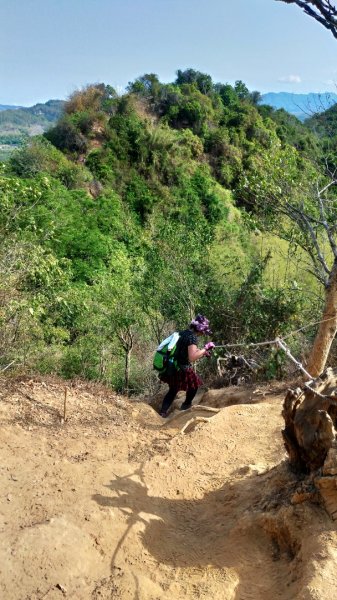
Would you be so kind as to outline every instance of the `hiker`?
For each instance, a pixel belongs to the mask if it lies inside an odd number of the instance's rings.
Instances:
[[[161,381],[169,385],[169,389],[163,400],[160,415],[165,419],[168,415],[168,410],[172,403],[178,392],[182,390],[186,391],[186,396],[185,400],[181,406],[180,410],[185,410],[190,408],[199,386],[203,383],[201,379],[195,372],[191,364],[205,356],[210,357],[210,351],[215,347],[214,342],[209,342],[205,344],[204,348],[199,349],[197,345],[197,337],[211,333],[208,319],[201,315],[197,315],[186,330],[179,332],[179,338],[176,348],[175,356],[179,369],[172,374],[163,373],[159,377]]]

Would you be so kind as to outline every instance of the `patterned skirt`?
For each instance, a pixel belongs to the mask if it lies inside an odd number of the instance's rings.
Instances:
[[[178,391],[187,391],[192,389],[196,389],[201,386],[203,382],[199,376],[195,372],[191,367],[180,370],[171,375],[166,375],[164,374],[159,376],[161,381],[168,384],[170,388],[174,388]]]

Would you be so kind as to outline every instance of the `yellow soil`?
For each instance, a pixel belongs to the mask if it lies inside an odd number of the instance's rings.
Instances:
[[[222,600],[336,600],[337,527],[322,507],[308,502],[293,504],[298,482],[288,470],[280,431],[282,427],[281,409],[284,393],[248,393],[248,404],[230,405],[230,389],[224,392],[222,409],[220,392],[215,393],[218,412],[195,411],[178,414],[164,422],[149,405],[116,396],[103,388],[78,383],[70,388],[67,399],[67,419],[62,423],[64,386],[59,380],[2,382],[0,405],[1,432],[0,453],[0,596],[1,600],[108,600],[182,600],[199,599]],[[192,416],[208,417],[194,423],[182,434],[181,429]]]

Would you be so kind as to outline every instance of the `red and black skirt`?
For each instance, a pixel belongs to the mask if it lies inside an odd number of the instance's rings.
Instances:
[[[176,371],[172,374],[169,375],[165,374],[160,375],[159,377],[161,381],[168,384],[170,388],[174,388],[178,391],[188,391],[192,389],[196,389],[201,386],[203,382],[199,376],[195,372],[192,367],[187,367],[187,368]]]

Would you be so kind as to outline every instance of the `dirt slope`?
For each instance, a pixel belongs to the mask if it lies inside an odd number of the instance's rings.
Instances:
[[[128,401],[100,387],[78,384],[69,390],[67,401],[67,421],[62,423],[64,385],[52,380],[11,383],[3,381],[0,403],[1,434],[0,457],[0,598],[4,600],[55,600],[68,599],[179,600],[196,599],[229,600],[336,600],[337,527],[321,506],[306,502],[297,505],[296,494],[299,484],[287,468],[280,432],[282,421],[280,416],[283,394],[247,394],[248,404],[230,405],[231,390],[216,394],[217,412],[195,411],[182,413],[164,422],[148,405]],[[203,419],[191,424],[184,434],[180,431],[193,415]]]

